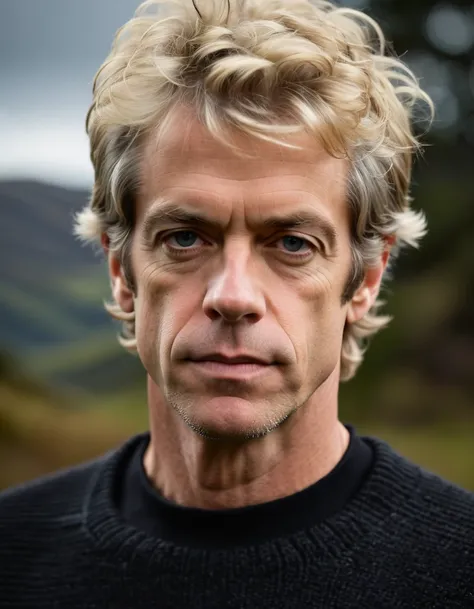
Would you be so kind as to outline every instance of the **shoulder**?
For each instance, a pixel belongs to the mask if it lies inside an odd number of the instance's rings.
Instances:
[[[385,442],[377,438],[365,437],[374,450],[374,463],[371,471],[359,494],[361,499],[357,504],[357,508],[365,525],[366,534],[359,550],[357,559],[362,564],[361,569],[376,578],[381,589],[385,586],[395,587],[402,606],[424,606],[431,602],[433,607],[470,606],[474,600],[474,494],[433,473],[404,457]]]
[[[417,492],[413,498],[413,502],[417,509],[421,527],[430,532],[430,537],[439,541],[443,539],[456,539],[474,555],[474,493],[460,487],[423,468],[419,468],[420,474]]]
[[[98,488],[103,489],[103,494],[114,497],[114,480],[119,477],[130,452],[138,441],[135,436],[124,444],[93,460],[40,478],[0,493],[0,570],[5,577],[0,577],[0,597],[17,600],[24,591],[27,596],[44,591],[48,586],[59,585],[64,580],[69,580],[84,570],[93,558],[95,548],[86,521],[92,497]]]
[[[403,573],[412,586],[417,586],[412,576],[418,574],[421,587],[430,587],[440,592],[456,590],[460,597],[474,599],[474,494],[412,462],[399,454],[384,442],[371,438],[378,459],[382,464],[377,465],[379,477],[377,486],[372,486],[384,500],[383,517],[378,537],[383,547],[383,553],[392,567],[396,566],[397,572]]]
[[[59,517],[70,516],[80,513],[85,494],[92,480],[106,457],[101,457],[94,460],[38,478],[34,480],[8,489],[0,493],[0,531],[5,528],[21,522],[25,524],[35,525],[55,520]]]
[[[5,575],[0,586],[0,597],[5,598],[16,596],[23,590],[40,583],[40,578],[28,581],[32,573],[42,573],[44,568],[50,568],[59,573],[63,562],[67,564],[69,552],[81,553],[88,547],[83,524],[83,507],[94,478],[100,470],[103,459],[98,459],[92,462],[58,472],[7,490],[0,494],[0,569]]]
[[[96,481],[103,478],[112,479],[114,471],[122,467],[125,460],[134,448],[141,440],[141,436],[135,436],[123,444],[94,459],[70,468],[66,468],[51,474],[6,490],[0,493],[0,540],[10,536],[23,537],[29,533],[38,535],[69,528],[81,521],[88,500]]]
[[[377,438],[365,438],[372,444],[375,454],[378,487],[380,491],[382,485],[390,488],[385,491],[392,503],[393,511],[402,514],[411,520],[430,538],[432,533],[433,537],[439,540],[441,536],[464,535],[470,533],[468,541],[474,545],[474,493],[463,488],[418,465],[400,454],[385,442]]]
[[[0,569],[5,577],[0,577],[0,606],[7,606],[1,603],[14,600],[22,606],[28,598],[28,605],[36,594],[42,595],[44,582],[51,586],[54,579],[70,577],[70,565],[79,568],[74,562],[75,558],[87,555],[89,548],[88,537],[84,534],[83,515],[85,502],[95,479],[99,475],[106,457],[104,456],[92,461],[48,475],[9,489],[0,493]],[[49,573],[55,574],[49,579]]]
[[[74,467],[66,468],[15,487],[10,488],[0,493],[0,539],[4,540],[10,538],[17,540],[30,535],[37,540],[51,534],[66,530],[70,531],[81,524],[86,503],[96,481],[101,477],[101,473],[111,470],[119,464],[120,458],[129,448],[137,442],[137,438],[132,438],[123,445],[114,449],[103,455]]]
[[[137,446],[149,436],[143,433],[128,439],[125,443],[110,450],[106,453],[88,461],[69,468],[65,468],[47,475],[0,492],[0,527],[5,519],[26,516],[34,518],[35,514],[53,518],[59,514],[68,514],[80,513],[83,509],[84,502],[96,479],[100,476],[101,472],[107,472],[122,468]]]
[[[474,494],[432,473],[420,468],[420,476],[417,491],[408,505],[414,516],[404,535],[406,553],[404,557],[407,567],[412,573],[417,571],[423,579],[425,589],[430,585],[438,597],[446,599],[445,606],[449,606],[451,601],[462,599],[466,602],[474,603]]]

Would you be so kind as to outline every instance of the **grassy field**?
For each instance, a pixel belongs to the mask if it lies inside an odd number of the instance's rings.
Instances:
[[[411,429],[407,428],[393,428],[375,425],[359,426],[357,431],[377,436],[386,441],[399,452],[425,468],[474,492],[474,425],[453,425],[447,428],[431,427]]]
[[[61,468],[92,458],[118,445],[128,437],[147,428],[147,413],[144,391],[130,391],[102,400],[100,404],[90,403],[79,408],[65,408],[61,401],[46,393],[0,384],[0,488],[4,488]],[[474,492],[474,424],[463,424],[410,428],[391,427],[373,422],[369,424],[351,420],[360,434],[377,436],[389,442],[397,451],[430,470]]]

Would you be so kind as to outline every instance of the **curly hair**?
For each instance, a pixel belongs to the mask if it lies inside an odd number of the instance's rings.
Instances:
[[[413,156],[422,147],[412,125],[420,101],[432,118],[434,106],[409,68],[385,48],[385,38],[377,23],[362,12],[337,6],[322,0],[148,0],[138,8],[133,18],[117,32],[110,54],[95,76],[92,102],[86,121],[96,179],[88,205],[76,216],[75,232],[85,241],[99,241],[106,234],[112,251],[120,257],[129,286],[134,287],[130,264],[130,246],[134,224],[134,201],[140,186],[140,168],[144,139],[152,132],[168,129],[174,109],[186,104],[215,138],[233,147],[225,132],[230,128],[276,144],[292,147],[288,135],[305,132],[316,136],[329,154],[349,160],[347,198],[351,212],[352,270],[341,300],[347,302],[361,283],[365,270],[376,263],[390,239],[392,261],[404,244],[416,247],[427,228],[423,212],[410,210],[410,185]],[[345,326],[341,354],[341,380],[351,379],[362,360],[368,338],[388,323],[390,318],[379,314],[380,301],[359,321]],[[134,313],[124,313],[116,302],[104,305],[112,316],[123,322],[120,343],[130,351],[136,350]]]

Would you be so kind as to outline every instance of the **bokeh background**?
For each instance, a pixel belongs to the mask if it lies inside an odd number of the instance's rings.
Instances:
[[[137,359],[123,352],[116,342],[117,329],[100,306],[109,293],[104,260],[79,244],[72,236],[72,215],[86,202],[93,178],[83,120],[90,102],[92,78],[109,50],[114,32],[131,16],[138,3],[134,0],[1,0],[0,13],[0,489],[100,454],[147,426],[144,373]],[[426,0],[354,0],[344,5],[363,10],[379,19],[394,49],[414,70],[436,103],[437,112],[426,150],[415,169],[413,191],[415,208],[424,208],[431,228],[419,251],[403,254],[395,268],[394,279],[386,288],[387,309],[395,316],[391,325],[373,341],[357,379],[341,387],[342,420],[354,423],[361,433],[372,433],[389,441],[401,453],[462,486],[474,490],[474,6],[472,2],[438,3]]]

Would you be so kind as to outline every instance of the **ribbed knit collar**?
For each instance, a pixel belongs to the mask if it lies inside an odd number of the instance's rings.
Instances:
[[[340,510],[362,484],[372,464],[372,449],[356,435],[353,427],[349,427],[350,441],[343,456],[334,469],[317,482],[300,491],[285,497],[256,505],[231,509],[204,509],[185,507],[165,499],[152,485],[145,474],[142,458],[149,443],[149,437],[145,437],[132,456],[124,471],[122,489],[120,493],[120,511],[127,521],[158,539],[189,547],[212,548],[224,548],[265,542],[278,537],[287,536],[312,527]]]
[[[415,491],[420,473],[420,469],[398,454],[387,443],[375,438],[365,437],[361,439],[370,445],[374,453],[373,465],[364,482],[344,507],[322,521],[318,518],[316,523],[308,528],[309,522],[302,523],[301,530],[293,533],[286,528],[286,523],[282,522],[280,530],[253,540],[251,545],[242,544],[242,540],[237,540],[237,545],[227,543],[220,549],[229,551],[259,548],[259,552],[276,544],[285,545],[304,535],[304,543],[311,539],[311,553],[334,556],[352,549],[362,538],[385,526],[388,519],[396,516],[397,510],[401,509]],[[160,539],[136,528],[125,521],[120,513],[118,506],[120,498],[120,479],[127,464],[139,447],[146,441],[147,435],[143,434],[131,439],[119,449],[110,453],[104,457],[91,484],[90,492],[85,499],[83,515],[83,524],[92,538],[96,548],[119,559],[126,560],[132,555],[150,559],[157,556],[158,548],[166,549],[166,553],[186,552],[189,547],[185,539],[172,541]],[[213,515],[228,520],[228,526],[233,527],[239,511],[245,518],[255,510],[280,509],[267,504],[234,510],[226,510],[229,514],[205,514],[203,518],[209,528]],[[162,499],[163,505],[182,514],[178,518],[186,519],[186,512],[201,519],[200,510],[174,505]],[[283,502],[284,507],[293,506],[294,495],[276,502]],[[306,493],[307,489],[298,494]]]

